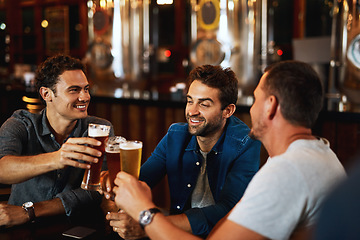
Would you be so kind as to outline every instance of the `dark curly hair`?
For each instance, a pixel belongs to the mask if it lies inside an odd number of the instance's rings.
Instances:
[[[220,66],[207,65],[203,65],[197,67],[190,72],[188,78],[188,88],[195,79],[206,85],[212,88],[216,88],[220,90],[220,94],[219,98],[221,103],[222,110],[230,104],[236,104],[238,96],[238,81],[234,72],[229,68],[224,69]]]
[[[46,87],[51,89],[56,94],[56,85],[59,80],[59,76],[63,74],[65,71],[72,70],[82,70],[86,75],[86,70],[85,66],[79,59],[73,58],[67,55],[61,54],[57,54],[57,55],[50,57],[38,66],[35,77],[37,90],[39,91],[41,87]],[[41,98],[44,103],[42,98]]]

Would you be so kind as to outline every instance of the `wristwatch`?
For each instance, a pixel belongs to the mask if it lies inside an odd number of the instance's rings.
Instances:
[[[34,206],[33,202],[28,201],[30,202],[25,202],[22,206],[23,209],[28,213],[29,217],[31,223],[34,223],[35,221],[35,215]]]
[[[145,226],[149,225],[152,221],[155,214],[161,212],[160,209],[156,208],[151,208],[147,210],[145,210],[140,212],[139,221],[140,224],[143,229],[144,229]]]

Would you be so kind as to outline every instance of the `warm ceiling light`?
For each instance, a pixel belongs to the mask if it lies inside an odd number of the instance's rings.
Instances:
[[[157,0],[157,4],[160,5],[168,5],[173,4],[173,0]]]
[[[47,20],[43,20],[41,23],[41,25],[43,28],[47,28],[48,26],[48,21]]]

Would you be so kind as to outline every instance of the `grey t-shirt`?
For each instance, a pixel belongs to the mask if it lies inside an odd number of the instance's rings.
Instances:
[[[197,179],[196,185],[193,191],[191,198],[191,207],[194,208],[201,208],[216,204],[215,203],[209,184],[208,177],[208,176],[206,168],[207,162],[207,152],[204,152],[200,150],[200,154],[201,153],[203,157],[202,166],[201,164],[200,172]]]
[[[74,210],[78,207],[90,204],[98,204],[101,200],[101,195],[94,191],[86,191],[80,188],[84,170],[72,167],[65,168],[53,171],[40,175],[21,183],[13,184],[8,204],[21,206],[26,201],[38,202],[52,199],[56,197],[60,198],[64,206],[67,216],[71,215]],[[47,124],[46,113],[46,108],[39,114],[34,114],[24,110],[18,110],[0,127],[0,161],[3,156],[10,155],[22,156],[27,155],[35,155],[59,150],[61,146],[55,139]],[[114,135],[113,127],[109,121],[97,117],[89,116],[83,119],[79,119],[70,137],[80,137],[87,136],[88,123],[98,123],[112,126],[110,135]]]
[[[324,198],[334,185],[346,176],[344,169],[336,156],[330,148],[327,140],[323,139],[317,140],[298,140],[291,143],[286,152],[280,155],[268,159],[267,163],[262,167],[249,184],[242,199],[234,208],[228,218],[230,220],[271,239],[289,239],[293,232],[299,232],[314,224],[321,204]]]

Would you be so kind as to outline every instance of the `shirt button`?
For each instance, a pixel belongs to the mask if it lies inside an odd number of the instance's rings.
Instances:
[[[198,162],[196,162],[196,165],[199,166],[201,164]]]
[[[57,176],[59,179],[61,176],[60,172]]]
[[[187,187],[190,188],[191,186],[191,184],[187,184]]]
[[[219,153],[215,152],[213,153],[216,155]]]
[[[180,206],[179,205],[175,208],[180,209]]]
[[[54,138],[54,135],[53,134],[49,135],[52,137],[50,138]]]

